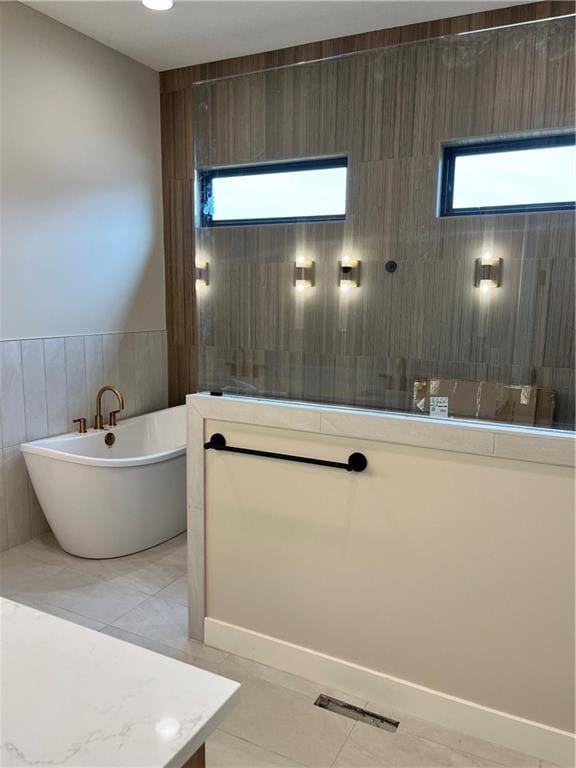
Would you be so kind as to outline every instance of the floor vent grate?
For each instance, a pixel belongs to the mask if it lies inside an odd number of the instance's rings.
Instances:
[[[396,732],[400,722],[398,721],[364,709],[328,696],[320,694],[314,703],[314,705],[332,712],[365,723],[374,727],[383,729],[392,732]]]

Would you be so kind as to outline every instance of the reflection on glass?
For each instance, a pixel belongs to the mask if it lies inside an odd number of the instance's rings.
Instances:
[[[212,181],[213,208],[212,221],[252,219],[267,219],[301,217],[344,216],[345,212],[346,194],[346,167],[338,168],[319,169],[222,177],[215,177]]]
[[[563,203],[576,200],[576,146],[559,146],[552,147],[457,156],[455,166],[453,203],[453,209],[466,208]]]

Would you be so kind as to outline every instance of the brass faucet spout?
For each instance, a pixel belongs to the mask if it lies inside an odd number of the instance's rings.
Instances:
[[[102,398],[105,392],[109,391],[115,394],[117,398],[119,406],[119,410],[121,411],[125,409],[125,403],[124,396],[118,388],[110,385],[104,386],[98,391],[96,401],[96,414],[94,418],[94,429],[100,430],[105,428],[104,427],[102,412]]]

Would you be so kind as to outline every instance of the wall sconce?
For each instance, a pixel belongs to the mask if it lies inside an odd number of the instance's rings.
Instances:
[[[502,271],[503,263],[501,258],[494,258],[490,252],[486,251],[481,258],[477,258],[475,263],[474,286],[479,288],[483,293],[487,293],[493,288],[500,287],[502,282]]]
[[[347,291],[352,288],[357,288],[360,284],[360,269],[361,263],[359,260],[355,260],[345,257],[338,264],[339,279],[338,280],[339,286],[342,291]]]
[[[297,291],[301,291],[306,288],[310,288],[314,286],[315,276],[315,262],[312,260],[308,260],[300,256],[296,261],[294,267],[294,285]]]
[[[201,260],[197,259],[195,263],[195,268],[196,288],[200,288],[205,287],[209,285],[209,264],[205,260]]]

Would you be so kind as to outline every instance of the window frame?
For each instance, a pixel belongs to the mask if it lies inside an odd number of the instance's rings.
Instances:
[[[288,161],[271,162],[238,166],[228,166],[198,170],[199,202],[199,224],[201,228],[212,228],[226,226],[242,226],[310,222],[345,221],[348,194],[346,189],[345,211],[343,214],[311,216],[267,217],[247,219],[229,219],[214,221],[210,215],[204,213],[204,207],[212,193],[212,180],[216,178],[258,175],[295,171],[316,170],[322,170],[334,168],[348,168],[348,156],[331,156],[322,158]],[[346,187],[348,182],[347,176]]]
[[[456,160],[459,156],[486,154],[494,154],[516,150],[537,149],[559,146],[570,146],[576,144],[576,132],[563,131],[533,136],[516,137],[461,143],[449,143],[443,145],[440,171],[441,175],[438,217],[445,217],[515,213],[525,214],[547,211],[558,211],[575,210],[576,201],[507,205],[484,206],[453,209],[454,180]]]

